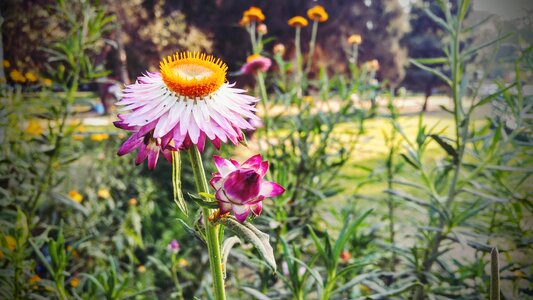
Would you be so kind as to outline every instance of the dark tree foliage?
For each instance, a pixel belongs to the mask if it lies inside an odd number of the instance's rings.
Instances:
[[[357,33],[363,35],[363,43],[360,48],[360,62],[378,58],[381,66],[378,77],[396,85],[403,78],[406,52],[399,42],[407,30],[407,18],[397,0],[381,0],[363,1],[341,0],[329,1],[287,0],[217,0],[195,1],[144,0],[120,1],[102,0],[99,4],[106,7],[109,13],[116,15],[117,27],[109,38],[116,42],[115,48],[110,46],[100,49],[103,59],[107,58],[109,69],[113,70],[114,77],[127,82],[123,67],[126,63],[129,77],[133,78],[148,68],[157,69],[160,58],[175,51],[196,50],[211,52],[230,63],[230,70],[239,69],[250,48],[248,34],[238,24],[244,10],[253,5],[258,6],[264,11],[269,32],[268,37],[273,37],[287,46],[290,52],[293,47],[294,30],[286,24],[288,19],[296,15],[306,16],[307,9],[316,4],[323,5],[329,14],[329,20],[319,26],[314,72],[321,66],[328,66],[330,72],[346,72],[345,55],[346,39],[349,35]],[[9,0],[2,7],[4,13],[9,14],[4,29],[4,45],[7,59],[24,61],[24,64],[39,65],[34,59],[42,56],[37,45],[44,45],[50,38],[46,34],[61,35],[52,29],[59,25],[51,23],[50,12],[45,8],[52,0],[33,1]],[[302,44],[306,52],[311,30],[310,26],[303,30]],[[33,33],[45,31],[45,35],[39,40]],[[270,50],[274,43],[270,43],[265,49]]]

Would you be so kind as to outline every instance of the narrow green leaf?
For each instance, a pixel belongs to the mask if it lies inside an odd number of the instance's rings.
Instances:
[[[409,62],[413,64],[419,68],[433,74],[445,82],[448,86],[452,86],[452,81],[448,77],[438,70],[431,68],[413,59],[410,59]]]
[[[439,136],[435,134],[431,134],[430,137],[438,143],[444,151],[445,150],[453,159],[454,163],[457,163],[458,155],[457,151],[453,148],[453,146],[448,143],[442,138]]]

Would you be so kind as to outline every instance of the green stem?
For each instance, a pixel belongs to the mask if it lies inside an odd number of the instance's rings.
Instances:
[[[316,45],[316,40],[318,24],[318,20],[313,21],[312,31],[311,40],[310,40],[308,57],[307,57],[305,73],[306,74],[310,71],[312,60],[312,59]]]
[[[302,58],[300,41],[301,31],[301,27],[297,25],[295,32],[295,40],[296,62],[296,77],[297,91],[297,95],[300,99],[302,96],[302,76]]]
[[[177,258],[175,253],[173,253],[172,256],[172,279],[174,283],[176,290],[177,294],[177,298],[180,300],[184,300],[183,295],[182,289],[177,275],[177,266],[178,266],[177,262]]]
[[[490,300],[500,300],[500,292],[499,271],[499,262],[498,253],[499,255],[497,248],[493,248],[491,252],[491,272],[490,291]]]
[[[224,287],[224,282],[221,259],[221,251],[219,237],[219,227],[220,225],[212,223],[209,218],[213,210],[208,208],[203,207],[202,210],[203,215],[209,256],[210,268],[213,279],[214,296],[216,300],[222,300],[226,299]],[[195,182],[198,193],[209,193],[208,185],[204,170],[200,152],[196,146],[192,146],[189,151]],[[209,201],[209,199],[205,199],[204,200]]]
[[[259,84],[260,92],[261,96],[261,100],[263,107],[265,115],[263,116],[265,132],[265,137],[267,141],[268,139],[269,127],[270,126],[269,117],[267,113],[268,109],[267,108],[268,96],[265,83],[265,79],[264,75],[261,71],[257,71],[257,81]]]

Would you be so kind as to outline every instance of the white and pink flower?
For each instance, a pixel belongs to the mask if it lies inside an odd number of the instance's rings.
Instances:
[[[236,144],[243,139],[242,130],[254,130],[250,122],[260,119],[255,115],[257,98],[245,94],[244,90],[235,88],[226,82],[227,66],[220,60],[205,54],[187,52],[177,54],[161,61],[160,72],[150,72],[143,76],[138,77],[136,83],[126,86],[121,100],[115,103],[127,112],[119,115],[119,121],[115,122],[115,126],[133,132],[132,136],[125,142],[117,154],[122,155],[139,148],[138,161],[142,161],[144,157],[148,157],[154,168],[159,151],[186,149],[195,144],[202,152],[207,138],[219,149],[221,144],[230,142]]]
[[[234,160],[227,160],[219,156],[213,155],[214,162],[219,172],[214,173],[210,183],[216,191],[215,197],[219,203],[220,213],[224,214],[231,211],[239,222],[244,222],[248,216],[250,211],[256,216],[260,215],[262,208],[262,202],[265,198],[279,196],[286,190],[281,186],[274,182],[267,181],[263,179],[268,169],[268,161],[262,161],[261,154],[253,156],[241,164]]]

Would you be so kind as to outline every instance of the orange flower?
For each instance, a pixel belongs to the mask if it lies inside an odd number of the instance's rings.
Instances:
[[[292,27],[306,27],[308,24],[308,22],[304,17],[300,16],[295,16],[288,20],[288,25]]]
[[[323,6],[319,5],[315,5],[314,7],[310,8],[307,12],[308,18],[314,21],[323,22],[327,21],[328,17],[328,15]]]
[[[130,198],[128,202],[130,206],[136,206],[138,202],[136,198]]]
[[[76,288],[79,284],[79,279],[76,277],[75,277],[71,279],[70,283],[71,287]]]
[[[362,42],[362,38],[361,36],[357,34],[352,34],[354,35],[349,36],[348,41],[349,44],[353,44],[360,45]]]
[[[243,13],[243,18],[246,17],[251,21],[262,22],[264,22],[265,18],[265,17],[261,9],[257,7],[253,6],[251,7]]]
[[[243,15],[243,16],[239,22],[239,25],[243,27],[244,27],[250,23],[250,18],[246,16]]]
[[[82,195],[76,191],[75,190],[71,190],[69,193],[69,197],[72,198],[70,199],[77,203],[81,203],[83,200],[83,195]]]

